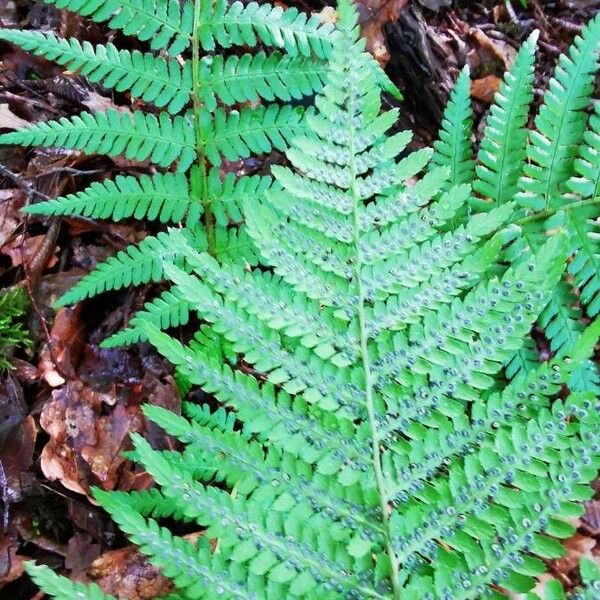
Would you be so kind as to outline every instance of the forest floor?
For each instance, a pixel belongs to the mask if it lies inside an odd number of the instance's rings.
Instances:
[[[121,173],[143,173],[146,166],[69,151],[0,147],[0,288],[23,287],[31,303],[26,322],[33,344],[10,355],[11,369],[0,374],[0,552],[0,598],[19,600],[42,597],[23,572],[23,561],[36,559],[74,578],[99,582],[108,593],[132,600],[153,598],[168,590],[168,582],[146,564],[89,496],[91,486],[122,490],[145,489],[153,483],[147,475],[120,454],[128,447],[129,432],[140,431],[157,447],[168,447],[171,442],[160,431],[147,425],[139,407],[146,401],[178,412],[180,401],[169,365],[144,344],[117,350],[101,350],[99,341],[126,324],[132,313],[157,293],[158,285],[107,294],[69,308],[53,309],[54,301],[93,266],[149,233],[148,226],[130,220],[116,224],[81,218],[45,219],[24,216],[19,210],[30,203],[81,190],[92,182]],[[541,30],[537,72],[539,89],[543,87],[560,53],[569,45],[584,23],[600,10],[600,1],[558,1],[528,0],[524,8],[519,1],[359,0],[362,27],[370,48],[405,94],[401,126],[416,131],[415,145],[429,144],[434,138],[449,89],[460,68],[468,62],[473,79],[472,94],[479,124],[520,44],[534,28]],[[8,44],[0,44],[0,129],[3,133],[36,121],[115,107],[132,107],[128,96],[107,91]],[[54,9],[36,0],[0,0],[0,26],[54,31],[98,44],[110,40],[127,48],[131,41],[87,20]],[[588,502],[576,534],[567,541],[567,556],[550,563],[550,571],[568,587],[576,583],[574,574],[581,555],[600,556],[600,482],[596,499]],[[296,8],[326,14],[332,10],[317,0],[298,0]],[[234,167],[250,173],[265,167],[255,159]]]

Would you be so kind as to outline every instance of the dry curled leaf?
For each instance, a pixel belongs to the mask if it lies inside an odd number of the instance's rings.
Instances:
[[[577,568],[582,555],[592,559],[592,550],[596,545],[596,540],[588,536],[576,533],[572,536],[564,541],[566,552],[564,556],[553,561],[553,566],[556,571],[562,574],[567,575]]]
[[[0,129],[9,129],[13,130],[28,126],[30,123],[14,114],[11,110],[8,104],[4,103],[0,103]]]
[[[488,76],[472,81],[471,86],[471,93],[472,97],[488,104],[492,103],[496,92],[498,91],[502,82],[501,78],[494,75],[488,75]]]
[[[139,552],[136,546],[128,546],[128,547],[104,553],[93,562],[89,570],[89,575],[105,592],[123,600],[150,600],[168,593],[172,590],[172,582],[160,574],[160,570],[149,564],[147,558]],[[203,534],[198,532],[181,536],[191,542],[195,541]]]
[[[120,455],[128,443],[128,432],[139,431],[143,425],[143,420],[139,406],[126,407],[118,406],[107,415],[102,415],[102,406],[114,401],[105,395],[94,391],[79,381],[73,381],[54,391],[51,400],[44,406],[40,419],[41,426],[50,435],[50,440],[43,449],[41,457],[41,467],[46,477],[51,480],[60,480],[65,487],[79,493],[87,494],[91,484],[99,484],[105,489],[114,489],[118,478],[118,471],[125,459]]]

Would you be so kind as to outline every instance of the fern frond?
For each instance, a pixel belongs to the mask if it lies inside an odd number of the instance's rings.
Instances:
[[[191,164],[195,157],[195,147],[193,127],[189,118],[180,116],[172,117],[162,112],[157,119],[154,115],[137,112],[130,114],[110,110],[104,113],[89,114],[85,112],[75,117],[40,123],[12,132],[0,136],[0,144],[17,144],[27,146],[53,146],[81,150],[89,154],[99,153],[114,156],[122,154],[128,159],[140,161],[150,159],[160,166],[166,167],[178,160],[178,171],[185,171]]]
[[[409,598],[467,600],[529,592],[549,560],[564,551],[560,540],[574,532],[569,520],[580,514],[600,465],[600,402],[590,383],[575,384],[591,362],[600,330],[600,319],[584,329],[570,313],[546,311],[573,251],[568,231],[512,225],[514,205],[509,201],[473,216],[468,214],[468,182],[455,186],[453,165],[428,167],[429,152],[407,153],[409,133],[386,134],[394,125],[398,111],[383,112],[379,74],[359,35],[356,9],[341,0],[325,85],[286,153],[290,166],[273,168],[275,180],[251,179],[238,187],[215,172],[191,179],[191,190],[201,189],[224,210],[212,234],[227,237],[229,223],[239,224],[238,241],[248,234],[255,244],[257,265],[214,258],[182,229],[160,239],[165,258],[158,268],[175,287],[131,324],[173,364],[185,391],[196,385],[225,407],[217,410],[185,404],[185,417],[147,406],[145,416],[186,445],[182,452],[156,451],[138,434],[131,457],[140,462],[158,484],[160,491],[133,495],[96,493],[96,497],[143,552],[170,577],[183,596],[211,598],[221,596],[259,600],[290,598],[349,600]],[[562,323],[554,336],[556,353],[547,363],[528,362],[531,326],[538,321],[550,332],[565,315],[578,325],[563,340]],[[188,345],[159,330],[179,317],[182,305],[203,323]],[[152,518],[179,516],[206,531],[196,545],[171,534]],[[454,107],[455,124],[469,121],[468,80],[463,73],[460,109]],[[470,143],[461,124],[447,140],[463,150]],[[470,151],[457,162],[472,169]],[[229,9],[218,3],[215,23]],[[208,43],[221,40],[208,28]]]
[[[579,148],[582,143],[586,120],[585,110],[589,104],[593,90],[596,71],[598,67],[598,54],[600,50],[600,16],[596,16],[576,38],[568,53],[560,56],[559,63],[544,95],[544,101],[535,120],[536,129],[531,131],[527,153],[527,163],[524,168],[524,174],[520,181],[521,191],[518,196],[518,200],[524,207],[536,210],[543,210],[560,207],[562,194],[566,182],[573,173],[574,164]]]
[[[270,105],[266,107],[260,106],[256,108],[245,107],[240,110],[227,113],[221,109],[217,109],[213,117],[208,111],[203,111],[202,122],[202,141],[206,155],[213,165],[217,166],[221,165],[221,155],[232,161],[248,157],[252,153],[257,154],[269,152],[274,148],[284,150],[292,137],[302,131],[303,110],[298,107]]]
[[[565,207],[564,217],[572,241],[574,258],[569,265],[569,273],[573,276],[575,285],[580,291],[580,297],[590,316],[594,316],[600,313],[600,245],[598,224],[596,219],[597,213],[594,206],[600,194],[600,107],[596,106],[594,114],[590,117],[588,130],[584,135],[585,144],[580,148],[580,157],[575,162],[575,176],[571,178],[567,184],[569,190],[585,201],[578,208]],[[562,220],[563,215],[559,215],[558,219]]]
[[[186,325],[189,320],[190,309],[189,302],[176,291],[166,290],[155,299],[144,304],[144,308],[136,313],[129,322],[128,327],[103,340],[101,346],[105,348],[112,348],[137,343],[146,339],[142,327],[145,323],[149,323],[161,329],[165,329]]]
[[[88,42],[81,43],[74,38],[68,40],[59,38],[51,33],[3,29],[0,33],[0,39],[11,42],[26,50],[68,67],[72,71],[78,71],[90,81],[99,83],[120,92],[129,91],[132,96],[154,104],[158,107],[166,107],[170,113],[176,114],[188,103],[192,87],[191,66],[187,61],[182,68],[178,60],[160,58],[153,54],[136,51],[119,50],[111,43],[94,46]]]
[[[322,24],[317,17],[308,17],[294,8],[284,9],[266,4],[260,5],[256,2],[244,3],[237,1],[230,4],[225,0],[201,0],[200,22],[197,34],[204,50],[213,51],[217,43],[225,48],[235,45],[256,46],[259,39],[264,44],[284,49],[292,56],[299,54],[306,56],[315,55],[323,59],[329,54],[332,39],[335,35],[331,24]]]
[[[523,168],[526,156],[527,123],[529,108],[533,98],[534,59],[538,32],[536,31],[523,43],[511,68],[507,72],[490,108],[477,158],[476,177],[473,183],[474,190],[491,200],[493,207],[512,201],[518,189],[518,180]]]
[[[58,306],[72,304],[106,291],[119,289],[125,286],[137,285],[153,281],[160,281],[163,277],[165,260],[182,266],[184,262],[183,255],[167,245],[168,233],[162,232],[155,236],[148,236],[137,245],[130,246],[116,255],[97,265],[95,269],[83,278],[56,301]],[[201,239],[196,241],[201,244]]]
[[[97,22],[106,22],[111,29],[121,30],[127,35],[132,35],[143,41],[148,41],[153,50],[166,49],[171,56],[175,56],[190,46],[193,32],[193,2],[186,0],[182,3],[177,0],[44,0],[47,4],[51,4],[60,9],[65,9],[76,12]]]
[[[267,56],[263,51],[253,55],[231,56],[225,58],[221,55],[206,57],[200,62],[200,85],[199,92],[208,110],[213,111],[217,108],[216,98],[227,105],[245,102],[257,102],[260,98],[271,102],[277,99],[287,101],[300,99],[304,96],[320,91],[325,70],[323,64],[306,57],[290,57],[274,51]]]
[[[473,124],[473,114],[471,104],[471,84],[469,68],[465,66],[459,75],[446,106],[442,120],[441,128],[438,134],[439,139],[434,143],[434,151],[431,165],[450,167],[450,175],[444,188],[454,185],[472,182],[474,173],[473,151],[471,139]]]
[[[84,598],[87,600],[116,600],[115,597],[104,593],[98,585],[93,583],[88,585],[72,581],[66,577],[55,574],[53,570],[46,566],[42,565],[37,565],[32,562],[27,562],[25,566],[27,573],[38,586],[51,596],[59,600],[80,600]]]
[[[110,219],[117,221],[128,218],[157,220],[163,223],[176,223],[186,220],[192,224],[196,223],[202,213],[202,205],[191,198],[187,177],[182,174],[165,173],[151,176],[142,175],[138,178],[118,176],[113,180],[92,183],[88,188],[78,193],[30,205],[24,209],[26,213],[53,216],[61,215],[80,216],[97,219]]]
[[[426,597],[442,590],[433,579],[427,580],[427,567],[420,557],[440,556],[437,539],[448,543],[457,571],[469,573],[467,565],[482,560],[487,565],[488,541],[522,522],[497,519],[487,524],[480,519],[485,510],[496,518],[505,497],[480,504],[474,486],[472,495],[445,496],[440,513],[461,502],[472,524],[472,541],[457,530],[461,520],[454,516],[445,520],[456,525],[434,530],[428,515],[435,491],[424,492],[427,481],[435,476],[435,490],[442,491],[448,465],[459,490],[473,477],[487,477],[488,463],[463,458],[470,448],[480,447],[482,460],[497,462],[504,451],[514,455],[516,445],[507,450],[507,434],[517,441],[549,429],[549,420],[562,432],[565,412],[556,404],[555,413],[542,410],[571,373],[565,362],[544,366],[516,378],[503,394],[493,389],[500,384],[497,376],[521,346],[561,277],[569,247],[564,234],[525,255],[522,244],[514,249],[523,255],[509,268],[493,265],[503,244],[509,244],[519,234],[514,228],[498,231],[510,217],[513,206],[504,203],[499,209],[471,218],[464,227],[443,232],[454,211],[464,205],[467,193],[452,191],[427,207],[405,184],[389,178],[394,168],[385,162],[372,166],[370,159],[384,142],[371,70],[364,68],[360,45],[333,52],[333,74],[316,104],[319,112],[308,119],[309,131],[292,144],[288,157],[294,167],[274,170],[281,189],[268,190],[264,201],[246,205],[247,226],[267,263],[282,278],[256,276],[221,266],[199,252],[192,254],[192,274],[166,267],[167,274],[201,317],[233,343],[231,347],[273,384],[310,403],[314,414],[332,414],[337,421],[361,423],[355,434],[376,449],[375,473],[349,468],[350,455],[340,470],[338,457],[324,464],[343,486],[358,484],[363,492],[380,496],[382,537],[348,541],[346,551],[353,557],[372,557],[377,565],[384,552],[392,567],[388,572],[394,590],[384,592],[397,599],[403,593]],[[254,398],[249,401],[248,382],[234,388],[230,367],[221,370],[204,354],[185,347],[155,331],[148,338],[199,385],[213,392],[236,410],[243,424],[251,417],[240,398],[262,412],[261,387],[253,387]],[[497,277],[468,277],[462,292],[459,283],[444,281],[450,299],[410,306],[406,292],[423,284],[423,298],[428,294],[426,285],[463,262],[477,274],[496,267]],[[568,443],[555,437],[548,439],[548,448],[523,451],[523,470],[534,464],[540,485],[549,486],[557,472],[553,453]],[[394,545],[395,518],[387,520],[389,506],[405,528],[411,528],[413,504],[423,510],[423,528],[432,529],[431,539],[415,534],[415,557]],[[453,579],[448,598],[483,595],[488,585],[524,586],[532,583],[507,568],[492,578],[482,575],[460,595]],[[577,446],[593,439],[583,421],[588,396],[568,400],[582,421],[564,432],[570,448],[564,451],[564,459],[579,459]],[[368,217],[380,213],[386,216],[390,233],[394,227],[412,238],[406,249],[378,245]],[[214,471],[230,486],[248,481],[227,459]],[[537,533],[541,525],[531,517],[533,498],[542,498],[546,490],[521,496],[520,513]],[[425,165],[421,155],[406,158],[397,176],[411,178]],[[403,298],[404,306],[376,305],[379,275],[382,289]],[[430,211],[433,218],[430,230],[421,238],[410,227],[412,214],[426,219]],[[489,485],[509,486],[514,468],[490,474]],[[426,198],[438,197],[442,171],[431,171]],[[338,353],[334,339],[347,330],[345,346],[358,348],[354,353]],[[195,487],[198,515],[203,514],[207,488]],[[593,478],[593,469],[583,469],[577,476],[585,484]],[[326,368],[332,356],[343,365],[335,374]],[[540,395],[524,403],[520,399],[524,388]],[[579,498],[584,488],[565,492],[565,501]],[[521,401],[525,407],[523,417],[516,424],[515,407]],[[297,435],[288,412],[283,431]],[[274,494],[264,483],[248,494]],[[403,197],[406,201],[392,209],[385,199]],[[525,558],[531,571],[543,564],[533,558]],[[548,379],[555,366],[564,368],[558,379]],[[405,135],[395,139],[393,149],[403,148]],[[388,331],[393,318],[397,327],[407,327],[399,333]],[[151,459],[158,472],[166,473],[155,455]],[[183,420],[178,420],[180,431],[192,431]],[[553,505],[547,515],[565,516]],[[473,420],[464,411],[465,403],[473,407]],[[235,543],[246,548],[246,539],[242,536]],[[356,450],[344,446],[341,457]],[[191,442],[204,447],[208,439]],[[436,577],[444,570],[436,562]],[[276,280],[280,292],[269,287]],[[228,441],[228,457],[235,443]],[[529,530],[518,530],[528,540]],[[312,516],[306,514],[307,532]]]

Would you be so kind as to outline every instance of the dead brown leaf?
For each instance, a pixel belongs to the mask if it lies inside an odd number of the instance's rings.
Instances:
[[[76,365],[79,359],[82,349],[82,337],[85,327],[81,320],[82,303],[71,307],[60,308],[56,314],[50,333],[50,342],[44,344],[40,350],[40,359],[38,367],[40,375],[51,387],[58,387],[65,383],[64,375],[74,377]]]
[[[150,600],[168,593],[172,590],[172,583],[166,577],[162,576],[159,569],[149,564],[146,558],[140,554],[135,545],[124,548],[107,552],[98,557],[92,564],[89,572],[97,584],[107,593],[123,599],[134,600]]]
[[[493,101],[495,93],[498,91],[502,82],[501,78],[494,75],[488,75],[488,76],[478,79],[473,80],[471,84],[471,95],[475,98],[487,104],[491,104]]]
[[[86,572],[93,560],[97,558],[101,552],[101,548],[100,544],[94,542],[92,536],[86,533],[76,532],[69,540],[67,548],[67,554],[65,558],[65,567],[71,571],[71,577],[78,579]]]
[[[105,592],[124,600],[150,600],[170,592],[172,588],[172,582],[160,574],[160,570],[148,563],[147,558],[140,553],[134,545],[104,553],[93,562],[88,573]],[[189,541],[194,542],[203,534],[199,532],[182,536]]]
[[[6,244],[14,234],[19,225],[20,219],[17,211],[14,205],[17,198],[22,195],[21,190],[11,189],[0,190],[0,249]]]
[[[28,265],[38,253],[44,242],[46,236],[43,234],[28,237],[22,240],[20,236],[2,247],[2,253],[10,257],[13,267],[21,266],[24,263]],[[57,264],[58,260],[56,254],[58,247],[55,248],[47,264],[47,268],[51,268]]]
[[[50,435],[50,440],[43,449],[41,457],[41,468],[49,480],[60,480],[65,487],[82,494],[87,494],[91,484],[100,484],[105,489],[113,489],[117,481],[117,473],[124,460],[120,455],[127,443],[127,435],[129,431],[138,431],[143,427],[143,421],[139,407],[118,407],[106,416],[101,415],[102,405],[114,401],[105,395],[94,391],[79,381],[72,381],[52,393],[52,399],[44,406],[40,418],[40,425]]]
[[[386,23],[395,21],[403,9],[409,4],[409,0],[358,0],[356,4],[359,12],[359,22],[361,26],[363,36],[366,40],[368,49],[383,66],[389,61],[390,55],[385,41],[385,37],[383,29]]]
[[[8,104],[4,103],[0,103],[0,129],[9,129],[13,130],[28,126],[30,123],[14,114],[11,110]]]
[[[592,558],[591,550],[595,547],[597,541],[588,536],[576,532],[573,536],[564,541],[566,552],[564,556],[552,562],[554,569],[558,572],[566,576],[578,567],[581,557],[584,556]]]
[[[482,30],[477,28],[473,28],[470,33],[478,45],[480,58],[480,63],[489,68],[489,63],[498,62],[502,71],[508,70],[511,66],[516,55],[516,50],[509,44],[501,40],[491,38]]]

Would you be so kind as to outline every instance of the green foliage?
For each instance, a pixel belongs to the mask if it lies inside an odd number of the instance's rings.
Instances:
[[[23,324],[23,319],[28,306],[28,298],[22,288],[15,288],[0,294],[0,371],[4,371],[10,369],[9,357],[14,349],[18,347],[28,347],[31,343],[28,333]]]
[[[26,566],[28,574],[36,584],[48,594],[56,598],[60,598],[64,600],[115,600],[114,597],[103,593],[101,589],[95,584],[87,585],[81,583],[73,582],[66,578],[57,575],[48,567],[29,562]]]
[[[597,186],[600,168],[597,157],[599,146],[597,114],[593,114],[588,123],[587,111],[593,91],[600,47],[600,16],[596,16],[576,39],[568,52],[560,57],[554,74],[549,83],[533,128],[527,129],[528,115],[533,94],[533,65],[537,31],[523,44],[491,107],[477,160],[473,189],[482,196],[470,202],[473,209],[484,212],[516,199],[519,205],[513,219],[522,226],[524,235],[519,245],[528,247],[535,251],[555,232],[567,231],[571,257],[564,274],[538,321],[555,352],[565,352],[582,332],[582,316],[594,317],[600,312],[598,271],[600,251],[597,233]],[[447,154],[445,164],[464,163],[472,157],[464,151],[470,140],[471,131],[463,126],[465,109],[459,114],[449,106],[440,137],[445,141],[449,131],[463,131],[462,138],[454,142],[452,151]],[[597,373],[589,362],[573,375],[571,383],[575,389],[599,391]],[[511,376],[535,365],[536,352],[522,350],[513,358]],[[463,98],[462,73],[453,96]]]
[[[303,106],[293,107],[286,102],[297,101],[321,89],[324,70],[323,59],[330,51],[333,27],[294,9],[285,10],[266,4],[203,0],[150,0],[118,2],[114,0],[46,0],[57,7],[72,10],[135,38],[150,50],[121,50],[111,43],[96,45],[37,31],[2,29],[0,38],[49,59],[100,84],[156,108],[136,110],[111,110],[41,123],[0,136],[0,143],[71,148],[91,154],[120,155],[137,162],[149,161],[161,169],[135,178],[119,175],[112,181],[96,182],[83,191],[26,207],[29,214],[66,215],[118,220],[128,218],[156,220],[162,223],[181,223],[190,230],[198,250],[206,250],[221,260],[255,263],[256,257],[245,231],[239,206],[240,194],[262,193],[272,184],[269,178],[240,178],[237,197],[228,197],[232,174],[221,181],[219,171],[224,159],[234,161],[276,149],[284,152],[291,138],[305,129]],[[163,279],[161,236],[149,236],[139,245],[130,247],[100,265],[61,298],[59,304],[74,303],[105,291]],[[186,311],[171,294],[158,299],[160,317],[152,321],[168,328],[187,321]],[[107,345],[137,341],[144,335],[140,332],[114,336]],[[270,52],[240,53],[237,47],[251,48],[260,45]],[[135,327],[140,318],[134,317],[130,323]],[[153,303],[148,310],[156,316]],[[258,100],[272,104],[257,105]],[[218,46],[224,54],[215,54]]]
[[[473,113],[470,101],[470,73],[467,66],[461,72],[452,91],[444,113],[438,140],[434,144],[435,152],[433,156],[432,164],[439,166],[447,166],[450,170],[450,176],[447,181],[446,186],[472,182],[474,177],[473,171],[474,167],[472,144],[471,139],[473,124]]]
[[[595,394],[568,389],[572,376],[592,356],[600,331],[598,319],[548,361],[519,371],[507,382],[505,371],[519,351],[527,353],[530,328],[541,316],[564,272],[571,247],[565,233],[555,233],[537,248],[528,245],[521,229],[513,225],[515,204],[506,202],[456,223],[471,199],[468,185],[447,185],[453,171],[445,166],[430,167],[431,150],[404,154],[411,135],[387,133],[397,119],[397,110],[383,112],[373,59],[358,36],[357,11],[344,0],[338,7],[340,36],[334,39],[328,78],[304,134],[295,138],[287,154],[291,166],[273,168],[277,183],[262,196],[244,201],[247,229],[262,259],[256,268],[227,263],[197,249],[186,233],[172,228],[163,239],[164,248],[182,261],[163,265],[178,302],[185,302],[203,324],[196,339],[186,346],[147,320],[140,324],[151,343],[176,366],[181,378],[219,399],[224,408],[185,405],[185,416],[147,405],[146,416],[184,444],[183,452],[158,451],[136,434],[133,455],[157,482],[158,490],[132,494],[97,491],[95,496],[128,536],[174,583],[181,597],[257,600],[286,598],[467,600],[529,593],[549,560],[563,554],[561,540],[573,534],[572,519],[580,515],[600,465],[600,405]],[[193,522],[206,533],[194,544],[159,524],[165,516]]]
[[[497,205],[512,201],[518,189],[518,182],[526,157],[527,123],[529,108],[533,98],[533,70],[535,49],[538,33],[534,32],[521,47],[510,70],[506,74],[489,112],[483,137],[477,159],[476,175],[473,186],[478,193],[491,199]]]
[[[0,139],[3,143],[30,146],[51,146],[83,150],[91,154],[100,153],[112,156],[124,155],[128,159],[139,161],[149,159],[163,167],[167,167],[178,161],[178,169],[184,171],[189,168],[195,157],[194,133],[191,119],[179,116],[172,119],[164,112],[158,117],[137,111],[130,115],[113,110],[103,113],[91,114],[85,112],[69,119],[64,117],[56,121],[36,124],[15,132],[4,134]]]

